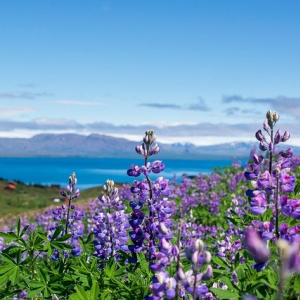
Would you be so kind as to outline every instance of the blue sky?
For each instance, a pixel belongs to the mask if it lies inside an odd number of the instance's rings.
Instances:
[[[0,8],[0,136],[15,137],[29,137],[42,132],[89,134],[93,132],[139,140],[145,130],[153,126],[162,142],[193,142],[197,144],[206,144],[242,140],[254,140],[254,131],[260,128],[267,110],[277,110],[281,116],[279,128],[291,130],[292,136],[291,142],[300,145],[299,121],[300,111],[300,1],[227,0],[155,1],[130,1],[28,0],[1,0]]]

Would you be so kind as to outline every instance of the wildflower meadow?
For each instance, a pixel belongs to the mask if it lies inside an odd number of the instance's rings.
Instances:
[[[7,224],[0,232],[0,299],[61,299],[79,300],[102,299],[108,300],[119,299],[137,300],[186,299],[242,299],[246,300],[265,299],[300,299],[300,256],[299,252],[300,234],[300,158],[293,155],[293,150],[284,146],[290,137],[290,133],[279,129],[280,120],[278,112],[268,111],[260,130],[260,121],[256,133],[248,133],[257,139],[257,150],[249,148],[250,158],[245,165],[234,160],[231,166],[218,169],[207,175],[200,174],[194,178],[183,176],[181,183],[172,182],[160,176],[161,172],[169,167],[160,160],[155,160],[160,148],[153,130],[146,131],[142,144],[136,146],[135,151],[141,159],[141,164],[128,166],[127,174],[133,178],[132,185],[124,184],[122,188],[117,188],[111,177],[103,184],[103,189],[84,208],[76,205],[81,192],[77,189],[76,171],[69,176],[66,188],[60,194],[69,200],[61,206],[50,207],[34,218],[20,218],[17,224]]]

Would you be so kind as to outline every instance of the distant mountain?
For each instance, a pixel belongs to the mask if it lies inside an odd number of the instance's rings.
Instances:
[[[40,134],[28,139],[22,138],[0,138],[0,156],[77,156],[100,157],[136,157],[135,147],[138,143],[121,138],[117,138],[104,135],[92,134],[88,136],[73,134]],[[197,146],[191,143],[181,144],[183,143],[165,144],[159,143],[161,151],[157,158],[175,158],[198,159],[217,158],[248,157],[252,148],[258,145],[257,143],[236,142],[207,146]],[[292,147],[295,153],[300,153],[300,148],[296,147]]]

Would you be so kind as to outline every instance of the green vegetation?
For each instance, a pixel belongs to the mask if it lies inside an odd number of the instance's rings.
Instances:
[[[7,189],[9,182],[0,178],[0,225],[5,224],[5,220],[13,218],[17,219],[21,215],[26,213],[26,215],[33,216],[40,210],[53,205],[60,205],[63,203],[63,199],[60,194],[60,189],[57,187],[45,186],[36,184],[32,185],[27,185],[21,182],[16,182],[14,190]],[[93,199],[101,192],[101,186],[91,188],[81,191],[80,201],[75,201],[81,204],[79,205],[85,206],[88,200]],[[52,202],[54,198],[59,198],[62,200],[60,204]],[[117,187],[121,187],[122,184],[116,184]]]

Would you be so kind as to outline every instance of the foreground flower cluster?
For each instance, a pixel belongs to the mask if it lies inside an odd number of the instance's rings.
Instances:
[[[152,300],[173,299],[300,299],[300,257],[299,253],[300,233],[300,186],[297,180],[300,174],[300,158],[293,155],[292,149],[284,146],[290,137],[289,132],[276,129],[279,118],[279,113],[268,111],[262,129],[255,133],[259,150],[252,149],[249,161],[243,166],[237,160],[230,166],[206,175],[200,174],[195,178],[183,177],[181,183],[170,182],[162,176],[166,166],[160,159],[151,159],[159,155],[160,149],[153,130],[146,131],[143,142],[135,147],[135,151],[141,158],[141,164],[130,166],[126,173],[134,179],[132,185],[117,186],[113,180],[107,180],[100,195],[90,200],[84,209],[77,203],[81,192],[76,188],[77,178],[75,172],[69,176],[68,185],[60,193],[67,200],[64,205],[47,209],[44,214],[37,215],[35,220],[20,219],[17,224],[8,224],[0,234],[0,299],[144,299]]]

